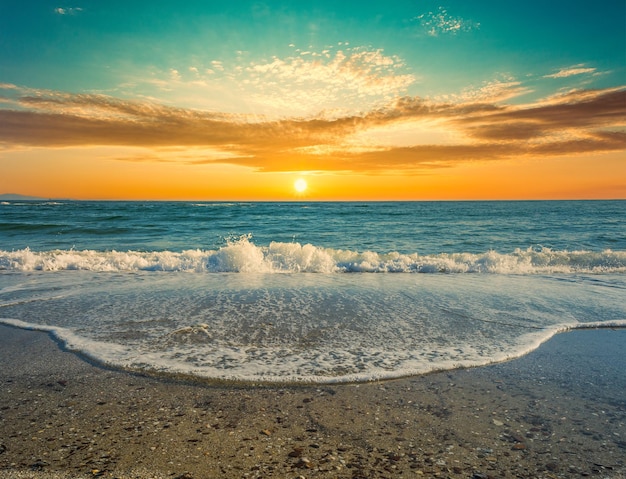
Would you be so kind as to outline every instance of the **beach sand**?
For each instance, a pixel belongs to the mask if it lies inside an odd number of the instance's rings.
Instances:
[[[100,367],[64,350],[46,334],[0,326],[0,478],[90,477],[196,479],[207,478],[507,478],[626,477],[626,330],[590,330],[560,334],[526,357],[491,366],[376,383],[308,386],[262,386],[197,383],[150,377]]]

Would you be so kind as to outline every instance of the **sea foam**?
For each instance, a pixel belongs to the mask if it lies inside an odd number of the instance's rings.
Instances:
[[[181,251],[131,251],[62,250],[34,251],[28,248],[14,251],[0,251],[0,270],[13,271],[48,271],[81,270],[101,272],[148,271],[262,273],[467,273],[513,274],[626,273],[626,251],[585,251],[554,250],[546,247],[531,247],[506,253],[491,251],[480,253],[459,252],[432,255],[406,254],[395,252],[354,251],[319,247],[311,244],[271,242],[266,246],[259,246],[253,243],[247,235],[234,240],[215,250],[192,249]]]
[[[112,366],[157,373],[182,373],[205,378],[246,381],[297,382],[331,382],[364,381],[425,373],[430,371],[481,365],[513,358],[532,350],[557,332],[578,328],[626,326],[626,307],[624,303],[625,275],[567,275],[371,274],[206,274],[137,272],[130,274],[113,274],[88,271],[58,271],[50,273],[12,272],[0,275],[0,322],[14,326],[48,331],[64,342],[65,347]]]

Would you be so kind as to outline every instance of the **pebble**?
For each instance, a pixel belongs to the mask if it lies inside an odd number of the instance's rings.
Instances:
[[[301,457],[303,452],[303,449],[299,447],[295,447],[288,455],[289,457],[296,458]]]
[[[48,466],[48,463],[44,461],[40,460],[38,460],[30,466],[31,470],[36,471],[43,469],[46,466]]]
[[[304,468],[309,469],[310,469],[314,466],[313,465],[309,459],[305,457],[303,457],[296,463],[296,467],[304,469]]]
[[[546,470],[553,472],[558,472],[559,470],[559,464],[555,462],[550,462],[545,465]]]

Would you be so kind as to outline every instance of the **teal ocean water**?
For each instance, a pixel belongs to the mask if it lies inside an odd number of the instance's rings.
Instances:
[[[0,322],[21,327],[50,331],[71,348],[112,366],[156,372],[189,374],[207,378],[245,381],[312,382],[362,381],[424,373],[428,371],[480,365],[515,357],[530,351],[557,332],[573,328],[626,326],[626,201],[274,203],[140,202],[7,201],[0,204]]]

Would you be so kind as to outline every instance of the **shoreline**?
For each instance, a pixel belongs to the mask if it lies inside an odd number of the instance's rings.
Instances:
[[[626,320],[620,320],[584,323],[573,326],[562,326],[554,328],[545,335],[519,351],[495,358],[489,363],[472,362],[450,366],[444,366],[398,374],[382,374],[375,377],[356,377],[355,375],[322,377],[319,381],[311,380],[267,380],[260,378],[243,379],[212,377],[194,374],[186,371],[166,370],[159,371],[148,369],[133,368],[114,364],[79,349],[75,349],[67,344],[72,342],[59,333],[59,328],[33,324],[13,319],[1,318],[0,323],[0,328],[8,327],[24,331],[39,332],[48,336],[57,346],[61,351],[71,353],[95,367],[108,370],[123,372],[128,374],[174,382],[223,387],[313,387],[336,386],[395,381],[454,371],[487,367],[516,360],[534,352],[544,344],[560,334],[576,331],[626,329]]]
[[[0,478],[104,477],[197,479],[207,477],[242,478],[269,477],[309,478],[410,477],[490,478],[626,477],[626,359],[623,354],[626,330],[577,330],[556,334],[536,350],[517,359],[491,365],[367,383],[317,384],[229,384],[151,376],[118,370],[68,351],[46,333],[0,325],[0,358],[4,366],[0,372]]]

